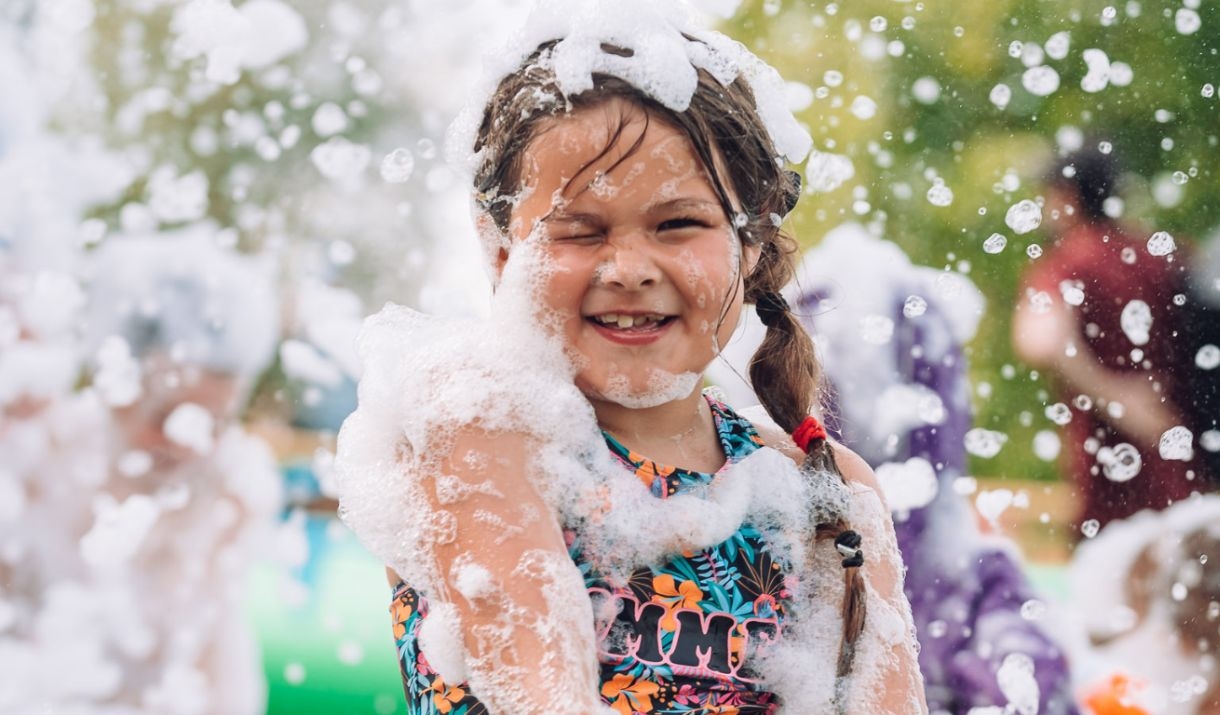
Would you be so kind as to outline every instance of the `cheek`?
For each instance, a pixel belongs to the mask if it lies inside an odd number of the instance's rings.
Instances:
[[[722,351],[732,337],[740,321],[743,303],[742,296],[744,290],[738,290],[725,307],[724,316],[716,332],[716,353]]]
[[[560,258],[552,260],[551,269],[540,287],[542,292],[538,297],[539,302],[547,308],[558,313],[565,318],[580,317],[581,303],[587,290],[587,280],[573,260]]]

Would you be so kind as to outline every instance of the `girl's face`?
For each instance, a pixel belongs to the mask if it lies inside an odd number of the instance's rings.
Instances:
[[[522,198],[512,214],[511,234],[514,241],[537,240],[552,265],[540,299],[559,319],[565,343],[577,363],[577,385],[592,401],[611,401],[631,407],[646,407],[689,396],[698,388],[702,373],[731,335],[740,315],[743,292],[742,277],[757,263],[758,246],[741,246],[703,167],[684,134],[625,100],[614,99],[550,121],[533,141],[523,157]]]

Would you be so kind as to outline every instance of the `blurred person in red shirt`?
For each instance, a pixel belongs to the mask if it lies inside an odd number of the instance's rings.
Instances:
[[[1091,143],[1061,159],[1050,173],[1044,195],[1043,215],[1052,240],[1044,255],[1034,260],[1023,277],[1013,322],[1014,347],[1021,360],[1052,375],[1058,405],[1048,408],[1048,415],[1064,426],[1065,442],[1062,458],[1066,476],[1075,483],[1082,506],[1077,525],[1094,520],[1101,526],[1147,508],[1160,509],[1209,487],[1194,454],[1194,437],[1184,425],[1188,422],[1171,398],[1183,359],[1179,342],[1188,256],[1162,231],[1141,238],[1106,213],[1116,189],[1117,167],[1106,143]]]

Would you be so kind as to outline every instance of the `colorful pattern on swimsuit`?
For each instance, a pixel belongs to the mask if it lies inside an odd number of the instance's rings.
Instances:
[[[762,689],[747,666],[750,655],[778,637],[789,602],[788,569],[773,559],[759,531],[745,523],[732,537],[715,547],[674,557],[662,566],[638,568],[625,585],[616,588],[596,574],[583,554],[578,532],[565,530],[570,556],[581,569],[592,599],[615,599],[620,605],[618,617],[599,632],[602,700],[623,715],[645,714],[720,713],[727,715],[760,715],[774,713],[779,707],[774,695]],[[488,712],[464,684],[447,684],[432,669],[418,647],[418,631],[428,609],[426,599],[404,583],[394,593],[391,610],[409,714],[477,715]],[[719,402],[708,399],[727,462],[716,475],[660,465],[629,450],[608,434],[605,439],[613,454],[661,499],[707,484],[763,444],[750,423]]]

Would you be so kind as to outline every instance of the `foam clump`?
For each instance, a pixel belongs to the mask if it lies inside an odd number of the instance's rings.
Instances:
[[[696,89],[698,69],[706,70],[724,85],[741,76],[754,92],[758,112],[778,151],[791,162],[801,162],[813,146],[811,137],[789,110],[788,89],[780,75],[741,44],[722,34],[701,27],[683,5],[632,0],[611,3],[604,0],[544,0],[537,5],[523,27],[503,50],[488,58],[487,84],[454,124],[450,150],[463,163],[473,163],[469,155],[487,98],[499,80],[517,70],[542,44],[562,37],[541,60],[554,71],[563,100],[593,89],[595,73],[621,78],[672,111],[685,111]],[[539,97],[540,103],[551,103],[561,98]],[[618,48],[609,53],[604,46]]]
[[[160,515],[160,509],[152,498],[143,494],[136,494],[119,503],[107,495],[103,495],[95,506],[96,520],[90,530],[80,541],[81,555],[90,566],[99,569],[115,568],[128,560],[139,550],[141,544]]]

